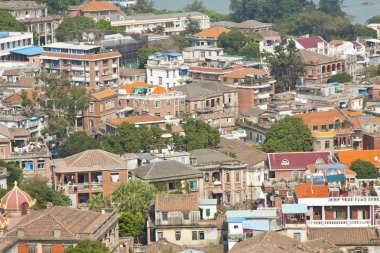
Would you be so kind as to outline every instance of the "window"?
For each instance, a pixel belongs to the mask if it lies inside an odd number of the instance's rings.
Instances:
[[[133,105],[135,106],[133,107],[138,107],[139,105],[139,101],[138,100],[134,100]]]
[[[169,72],[170,71],[166,70],[166,77],[169,78]]]
[[[289,161],[290,160],[284,159],[281,161],[281,165],[289,165]]]
[[[206,209],[206,217],[210,217],[211,216],[210,213],[210,209]]]
[[[326,125],[322,125],[322,130],[326,130],[326,128],[327,130]]]
[[[297,232],[295,233],[293,233],[293,239],[299,241],[301,241],[301,233]]]
[[[157,239],[159,240],[163,238],[163,232],[158,232],[157,235]]]
[[[180,241],[181,239],[181,231],[176,231],[175,234],[176,241]]]
[[[155,101],[155,108],[160,108],[161,106],[161,102],[159,101]]]
[[[162,85],[163,83],[162,77],[159,77],[159,85]]]
[[[313,69],[312,68],[308,68],[308,75],[311,76],[313,75]]]
[[[155,113],[155,116],[160,117],[160,113]]]
[[[253,237],[253,232],[246,232],[245,235],[246,240],[247,239]]]
[[[235,172],[235,180],[236,182],[240,182],[240,172]]]
[[[166,106],[169,107],[171,106],[171,100],[167,100],[166,102]]]
[[[300,176],[300,172],[298,171],[293,171],[292,174],[292,178],[294,179],[298,179]]]
[[[197,189],[197,181],[195,180],[191,180],[193,181],[189,181],[189,190],[192,191],[196,191]]]
[[[317,210],[319,211],[314,211],[314,215],[317,216],[321,216],[321,211]]]
[[[230,173],[226,173],[226,182],[230,182]]]
[[[313,131],[317,131],[318,130],[318,126],[313,126]]]
[[[45,245],[43,246],[44,250],[44,253],[51,253],[51,245]]]
[[[192,240],[196,240],[199,238],[197,237],[198,235],[197,231],[192,231]]]
[[[89,112],[92,113],[94,112],[94,103],[90,103],[89,108]]]
[[[334,128],[334,124],[329,124],[329,129],[333,129]]]
[[[164,221],[168,221],[168,213],[166,212],[162,212],[162,220]]]
[[[209,182],[209,174],[207,173],[205,173],[205,182]]]
[[[187,212],[184,212],[183,215],[183,219],[185,220],[189,220],[189,214],[191,213]]]
[[[199,240],[204,240],[205,239],[204,232],[205,231],[199,231],[198,235],[199,233]]]
[[[37,245],[28,245],[28,253],[35,253],[36,251],[35,252],[36,246]]]
[[[119,173],[111,173],[110,178],[111,176],[111,182],[119,182]]]
[[[205,56],[205,52],[203,50],[201,53],[201,57],[204,58]]]
[[[103,66],[109,65],[108,64],[108,60],[103,60]]]
[[[330,141],[325,141],[325,149],[330,149]]]
[[[342,219],[343,217],[343,212],[341,211],[335,211],[334,214],[334,219]]]
[[[234,229],[238,229],[239,226],[238,225],[234,225]]]
[[[45,160],[37,160],[37,168],[40,169],[44,169],[45,167]]]
[[[227,204],[230,203],[230,193],[226,193],[225,196],[225,200]]]

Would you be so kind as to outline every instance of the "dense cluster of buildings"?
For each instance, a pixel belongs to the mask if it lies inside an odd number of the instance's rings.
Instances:
[[[8,12],[27,27],[26,32],[0,31],[0,159],[13,164],[22,170],[24,177],[42,176],[48,178],[48,185],[68,196],[71,207],[51,206],[35,211],[36,200],[17,186],[17,182],[7,182],[7,170],[0,167],[0,189],[9,189],[0,202],[0,253],[60,253],[83,238],[101,241],[113,252],[322,252],[378,252],[380,248],[380,183],[378,178],[361,179],[349,166],[358,159],[369,162],[380,170],[380,77],[367,78],[363,73],[380,62],[380,40],[373,38],[359,38],[354,41],[333,40],[329,42],[318,36],[292,37],[304,69],[293,90],[276,93],[277,80],[271,73],[271,67],[264,60],[226,54],[225,49],[218,46],[218,36],[236,29],[243,33],[258,34],[255,39],[261,52],[273,53],[282,38],[272,24],[249,20],[239,23],[224,21],[212,23],[207,15],[199,12],[161,14],[127,15],[117,4],[127,7],[137,2],[129,0],[98,1],[88,0],[78,6],[68,6],[66,17],[91,17],[95,22],[108,21],[113,26],[121,28],[122,32],[113,34],[90,30],[83,32],[81,41],[57,42],[54,32],[65,16],[48,14],[47,5],[31,1],[0,1],[0,10]],[[155,146],[141,152],[117,155],[100,149],[87,150],[64,158],[56,157],[60,140],[45,133],[50,118],[40,105],[50,102],[39,78],[40,73],[59,75],[72,84],[84,86],[89,98],[88,105],[76,114],[72,131],[83,131],[98,140],[104,136],[116,134],[120,125],[127,122],[139,128],[157,126],[168,143],[173,140],[173,135],[186,136],[182,119],[193,118],[205,122],[220,132],[221,140],[215,149],[202,148],[188,151],[176,143]],[[103,209],[101,213],[88,211],[88,202],[94,196],[101,195],[108,198],[119,185],[128,183],[131,178],[155,185],[161,192],[152,202],[146,221],[146,245],[133,244],[133,238],[119,238],[118,214],[116,210]],[[264,153],[260,148],[265,141],[267,131],[277,122],[286,117],[300,118],[311,132],[313,151],[301,152]],[[137,51],[155,39],[165,40],[186,30],[189,20],[198,21],[201,32],[183,36],[189,45],[178,52],[170,51],[149,54],[143,69],[137,69]],[[354,79],[346,83],[332,82],[332,77],[342,73],[350,74]],[[371,28],[379,30],[380,25],[370,24]],[[162,34],[151,34],[159,28]]]

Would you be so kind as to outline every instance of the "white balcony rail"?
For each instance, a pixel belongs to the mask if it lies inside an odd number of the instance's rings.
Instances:
[[[371,226],[370,220],[309,220],[308,219],[307,224],[309,227],[344,227],[348,226],[353,227],[367,227]]]

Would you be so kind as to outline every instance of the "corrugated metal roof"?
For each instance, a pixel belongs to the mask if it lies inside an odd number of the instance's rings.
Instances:
[[[307,205],[305,204],[282,204],[282,213],[287,214],[305,213],[307,212]]]
[[[269,221],[267,220],[245,220],[247,221],[243,221],[242,224],[243,229],[257,230],[262,231],[268,231],[270,227],[269,225]]]
[[[22,48],[18,49],[12,50],[10,52],[12,53],[19,54],[23,55],[28,56],[40,55],[43,51],[43,49],[39,47],[35,46],[31,46]]]

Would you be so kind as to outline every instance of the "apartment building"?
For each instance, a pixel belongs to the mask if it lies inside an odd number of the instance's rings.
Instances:
[[[7,61],[12,60],[16,58],[13,52],[18,52],[15,50],[19,49],[26,48],[33,46],[33,33],[29,32],[0,32],[0,61]]]
[[[58,26],[62,18],[61,16],[48,15],[47,5],[42,3],[38,3],[34,1],[0,1],[0,10],[8,12],[13,16],[20,22],[26,25],[29,33],[35,33],[38,37],[38,45],[41,46],[49,43],[53,43],[56,41],[55,36],[55,30]]]
[[[97,149],[95,150],[88,150],[65,158],[55,159],[51,161],[52,177],[53,185],[56,190],[64,190],[70,199],[72,207],[76,207],[81,203],[85,203],[90,199],[93,194],[101,194],[104,196],[108,196],[120,184],[128,182],[128,175],[127,164],[120,156],[101,150]]]
[[[119,98],[121,106],[121,110],[125,109],[126,111],[131,112],[136,115],[142,115],[145,113],[152,115],[163,117],[169,115],[173,116],[178,117],[181,112],[181,105],[185,103],[185,95],[179,92],[164,88],[158,85],[153,85],[141,82],[135,82],[137,83],[127,84],[119,88]]]
[[[130,15],[130,16],[119,14],[93,16],[94,20],[98,21],[103,20],[110,21],[112,26],[122,27],[124,32],[131,34],[141,34],[149,32],[147,31],[159,27],[164,27],[164,35],[173,35],[185,31],[187,24],[187,20],[189,19],[198,21],[201,29],[206,29],[210,28],[210,22],[209,17],[205,14],[198,12],[184,12],[182,13],[158,14]]]
[[[43,46],[43,53],[41,54],[42,68],[49,73],[60,73],[65,74],[72,83],[79,84],[85,84],[87,87],[96,88],[117,87],[119,83],[119,61],[121,56],[118,51],[104,50],[101,46],[81,43],[69,43],[63,42],[61,43],[54,43]]]
[[[223,27],[214,27],[210,28],[195,34],[191,36],[186,36],[186,38],[189,42],[191,47],[196,46],[206,46],[217,47],[217,42],[218,38],[222,33],[226,33],[230,32],[230,30]]]
[[[187,76],[188,74],[188,67],[184,63],[182,55],[178,53],[172,52],[166,52],[164,53],[156,53],[149,56],[147,61],[146,68],[147,83],[151,84],[155,84],[163,87],[167,89],[176,86],[184,84],[191,79]]]

